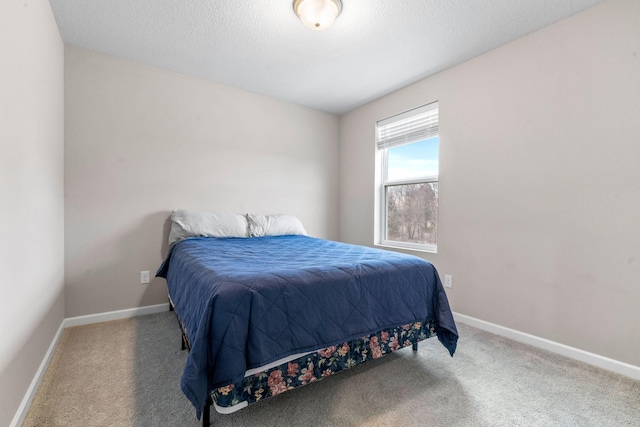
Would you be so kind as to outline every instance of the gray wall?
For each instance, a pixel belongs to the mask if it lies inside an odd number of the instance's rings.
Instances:
[[[439,251],[436,255],[419,254],[434,263],[442,274],[453,274],[453,288],[448,292],[454,311],[638,366],[640,362],[640,87],[640,2],[633,0],[610,0],[523,38],[345,114],[340,120],[340,239],[346,242],[373,245],[374,215],[374,121],[427,102],[440,100],[441,151]]]
[[[0,426],[9,425],[17,410],[64,317],[63,289],[64,285],[63,184],[63,45],[48,1],[0,1],[0,225],[0,292],[3,302],[0,316]]]
[[[72,46],[65,46],[65,232],[66,316],[70,317],[167,302],[165,279],[154,279],[150,285],[139,285],[141,269],[155,273],[166,253],[167,219],[172,208],[186,208],[225,212],[290,213],[299,216],[310,235],[337,239],[338,120],[337,116],[214,83],[158,69]]]

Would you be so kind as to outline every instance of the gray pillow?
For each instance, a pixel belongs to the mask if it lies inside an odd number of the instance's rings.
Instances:
[[[250,237],[272,236],[285,235],[305,235],[307,234],[301,222],[296,216],[287,214],[265,215],[248,214],[246,215],[249,228],[249,233]]]
[[[172,211],[171,218],[172,223],[169,238],[169,246],[185,238],[202,236],[207,237],[248,237],[248,226],[246,217],[240,214],[226,213],[219,213],[179,209]]]

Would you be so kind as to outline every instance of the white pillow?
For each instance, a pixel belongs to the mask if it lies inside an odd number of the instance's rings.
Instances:
[[[307,234],[301,222],[296,216],[284,214],[270,215],[264,215],[246,214],[249,227],[249,235],[252,237],[271,236],[286,235],[305,235]]]
[[[247,220],[244,215],[228,213],[217,213],[177,209],[172,212],[171,217],[171,230],[169,236],[169,245],[189,237],[205,236],[206,237],[248,237],[248,227]]]

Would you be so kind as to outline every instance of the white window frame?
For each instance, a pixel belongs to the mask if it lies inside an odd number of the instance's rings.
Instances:
[[[375,128],[376,138],[376,194],[376,203],[374,239],[374,245],[434,253],[437,253],[437,233],[435,245],[396,241],[386,239],[387,213],[387,190],[390,186],[429,183],[439,183],[439,175],[425,176],[416,178],[396,180],[388,180],[387,173],[388,149],[399,146],[412,143],[439,136],[438,129],[438,116],[439,106],[437,101],[401,113],[376,122]],[[383,135],[381,131],[386,125],[400,122],[401,121],[408,121],[417,126],[409,126],[405,131],[391,131],[391,135]],[[429,116],[425,123],[421,123],[411,119],[421,116]]]

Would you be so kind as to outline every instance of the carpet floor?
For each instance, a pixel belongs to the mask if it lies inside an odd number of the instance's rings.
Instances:
[[[335,426],[562,426],[599,427],[640,426],[640,382],[626,377],[485,332],[459,323],[460,337],[457,351],[453,359],[435,338],[421,342],[418,352],[413,352],[410,347],[312,384],[257,403],[230,415],[221,415],[212,410],[212,426]],[[71,427],[116,426],[200,426],[192,406],[180,390],[179,381],[188,353],[180,350],[180,333],[174,312],[162,313],[65,329],[24,422],[23,427],[67,426]]]

